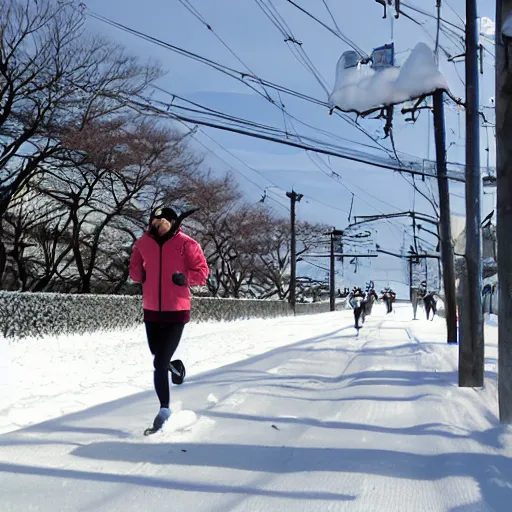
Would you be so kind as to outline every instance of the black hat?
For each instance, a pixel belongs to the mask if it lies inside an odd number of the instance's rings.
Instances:
[[[154,210],[151,214],[150,218],[150,222],[154,219],[165,219],[169,221],[169,222],[177,220],[178,216],[176,212],[171,208],[165,207],[161,208],[158,208]]]

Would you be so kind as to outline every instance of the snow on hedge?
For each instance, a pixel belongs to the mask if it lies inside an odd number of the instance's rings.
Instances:
[[[76,294],[0,292],[0,334],[7,338],[19,338],[29,336],[39,337],[48,335],[77,334],[98,331],[109,331],[130,328],[142,323],[142,315],[141,298],[137,296],[127,296]]]
[[[349,111],[364,112],[381,106],[402,103],[440,89],[449,90],[447,82],[437,67],[432,50],[424,43],[418,43],[414,48],[402,68],[392,67],[375,72],[370,66],[360,64],[356,67],[345,69],[345,61],[343,56],[339,59],[336,71],[336,81],[334,89],[329,98],[332,107],[336,106],[342,110]]]
[[[41,293],[0,292],[0,337],[14,339],[60,335],[115,331],[133,328],[143,322],[142,300],[141,296]],[[294,315],[288,301],[272,300],[245,300],[199,297],[193,297],[191,318],[193,322],[218,321],[230,321],[257,318],[271,318]],[[296,304],[297,315],[321,313],[330,310],[328,301],[311,304]]]

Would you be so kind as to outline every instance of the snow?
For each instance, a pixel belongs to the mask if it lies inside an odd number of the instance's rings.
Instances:
[[[357,337],[349,311],[302,317],[189,325],[180,353],[188,368],[186,384],[172,388],[173,417],[165,432],[146,438],[141,434],[158,409],[151,386],[151,363],[141,331],[43,340],[24,340],[7,346],[16,381],[15,400],[2,414],[9,417],[20,401],[25,404],[25,425],[46,416],[38,404],[59,402],[62,414],[55,410],[50,420],[0,434],[0,471],[1,509],[8,511],[128,511],[158,510],[231,511],[451,511],[508,511],[512,484],[512,431],[497,422],[497,355],[495,318],[486,323],[486,381],[483,390],[457,387],[458,346],[446,345],[444,319],[412,321],[412,306],[400,303],[389,316],[378,304]]]
[[[480,18],[480,35],[481,35],[489,39],[494,40],[495,36],[495,22],[491,19],[485,16]]]
[[[13,367],[10,350],[7,341],[0,336],[0,411],[4,410],[11,404],[13,399],[12,397],[14,378]]]
[[[487,315],[486,316],[486,324],[487,326],[498,327],[498,316],[494,314],[489,314]]]
[[[10,394],[10,406],[0,403],[0,433],[6,432],[74,412],[148,389],[152,384],[152,363],[146,341],[145,329],[142,325],[137,330],[58,337],[28,338],[9,344],[0,337],[0,387],[5,382],[4,387],[10,392],[0,395],[0,400],[7,401]],[[174,357],[186,361],[188,377],[268,351],[277,347],[302,340],[302,333],[294,325],[305,327],[313,334],[323,332],[322,316],[308,316],[306,320],[298,322],[298,318],[280,319],[257,319],[240,322],[225,322],[191,323],[186,326],[182,341]],[[12,364],[2,368],[11,359]],[[12,387],[13,378],[18,382]]]
[[[413,49],[402,68],[392,67],[377,72],[367,65],[360,65],[354,68],[344,69],[344,56],[340,58],[337,65],[335,86],[329,98],[330,104],[346,111],[364,112],[383,105],[397,104],[405,102],[425,94],[429,94],[439,89],[449,90],[448,84],[436,65],[432,50],[424,43],[418,43]]]

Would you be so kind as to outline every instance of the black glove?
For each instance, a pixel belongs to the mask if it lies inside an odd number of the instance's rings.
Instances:
[[[179,286],[183,286],[187,284],[186,276],[183,273],[177,272],[172,275],[172,281],[175,285]]]

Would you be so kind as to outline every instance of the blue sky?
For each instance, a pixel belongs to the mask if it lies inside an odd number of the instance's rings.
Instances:
[[[355,196],[353,214],[364,215],[395,212],[415,208],[426,213],[431,213],[428,203],[412,190],[403,177],[393,172],[336,158],[314,157],[315,163],[304,151],[207,128],[197,133],[197,139],[213,152],[205,152],[206,163],[220,172],[232,170],[250,201],[258,201],[265,189],[277,214],[287,216],[285,191],[293,187],[305,196],[297,208],[298,219],[320,222],[342,229],[346,227],[353,192]],[[255,75],[325,101],[328,94],[293,55],[281,34],[260,9],[256,0],[188,0],[215,32]],[[89,28],[124,44],[131,53],[143,59],[150,58],[159,62],[168,73],[158,82],[162,88],[212,108],[280,128],[292,129],[281,111],[240,83],[208,67],[91,19]],[[85,0],[91,10],[131,27],[236,69],[243,70],[244,66],[216,37],[177,0]],[[330,87],[334,85],[336,63],[342,53],[351,48],[284,0],[271,0],[274,6],[299,40],[313,63]],[[375,47],[389,42],[391,37],[391,19],[382,20],[382,7],[373,0],[342,1],[326,0],[341,31],[368,54]],[[349,148],[360,148],[353,143],[375,144],[354,127],[322,108],[282,94],[287,111],[301,121],[346,139],[339,143]],[[404,263],[399,260],[384,256],[370,262],[363,262],[356,275],[348,265],[338,277],[340,286],[361,283],[373,277],[382,286],[387,282],[405,294],[408,288],[393,281],[405,281]],[[393,22],[393,33],[398,63],[403,62],[411,48],[420,40],[434,47],[435,21],[421,14],[413,14],[421,23],[421,27],[402,17]],[[422,158],[427,158],[428,123],[425,113],[414,126],[405,122],[397,111],[394,132],[398,150]],[[452,161],[464,162],[464,114],[453,110],[447,112],[448,159]],[[403,232],[411,223],[395,221],[375,224],[377,242],[382,246],[398,252],[404,240]],[[449,63],[441,52],[440,66],[455,96],[464,97],[464,89],[459,76],[464,78],[464,65]],[[494,60],[486,52],[481,86],[481,105],[489,105],[489,98],[494,95]],[[455,13],[464,18],[464,0],[444,0],[442,17],[460,26],[462,22]],[[322,0],[296,1],[332,26],[332,22]],[[464,213],[463,185],[451,185],[453,213]],[[360,124],[374,136],[382,136],[383,121],[361,120]],[[404,3],[435,14],[435,0],[409,0]],[[494,0],[480,0],[479,15],[494,18]],[[460,53],[455,43],[442,32],[441,43],[451,54]],[[315,136],[319,133],[293,120],[294,128],[302,134]],[[484,197],[484,216],[492,207],[492,195]],[[208,137],[213,138],[237,157],[225,152]],[[329,168],[339,174],[340,179],[331,179]],[[486,144],[485,130],[482,130],[482,149]],[[167,101],[170,97],[157,93],[157,97]],[[430,158],[434,158],[434,149],[431,141]],[[487,155],[482,151],[482,164]],[[320,278],[326,273],[318,271]]]

